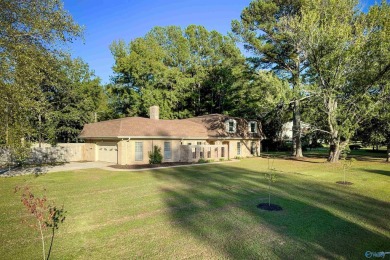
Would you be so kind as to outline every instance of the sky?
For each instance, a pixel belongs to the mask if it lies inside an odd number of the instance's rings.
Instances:
[[[110,83],[110,76],[113,75],[112,68],[114,61],[113,57],[109,49],[109,45],[113,42],[121,39],[128,43],[135,38],[142,37],[155,26],[162,26],[175,25],[184,28],[191,24],[202,25],[209,30],[215,30],[223,34],[227,34],[231,28],[231,21],[235,19],[239,19],[241,11],[250,4],[250,0],[137,0],[64,0],[64,7],[73,17],[76,23],[85,27],[84,39],[76,41],[68,46],[71,52],[73,57],[80,57],[94,70],[96,75],[102,79],[102,84]],[[364,9],[373,4],[376,0],[362,0],[362,6]]]

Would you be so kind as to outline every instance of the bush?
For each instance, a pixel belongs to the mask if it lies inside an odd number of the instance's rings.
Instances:
[[[161,148],[157,146],[154,146],[152,152],[149,152],[149,164],[160,164],[162,161],[163,157],[161,152]]]
[[[208,161],[206,159],[202,158],[201,157],[198,161],[198,163],[208,163]]]

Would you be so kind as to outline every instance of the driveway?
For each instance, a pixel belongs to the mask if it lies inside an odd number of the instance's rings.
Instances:
[[[84,169],[97,168],[104,168],[110,165],[113,165],[113,163],[106,162],[102,162],[96,161],[98,162],[70,162],[63,165],[56,166],[48,168],[47,171],[48,172],[53,172],[68,171]]]
[[[22,168],[14,168],[10,170],[4,169],[0,171],[0,177],[7,177],[34,174],[38,175],[50,172],[68,171],[84,169],[96,168],[105,169],[113,169],[107,166],[113,165],[113,163],[103,162],[70,162],[63,165],[55,166],[50,166]]]

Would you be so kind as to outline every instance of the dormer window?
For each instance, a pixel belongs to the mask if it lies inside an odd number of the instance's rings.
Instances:
[[[255,121],[250,121],[248,125],[249,134],[250,133],[257,133],[257,122]]]
[[[232,119],[230,119],[225,122],[226,124],[226,131],[229,133],[235,133],[236,131],[236,120]]]

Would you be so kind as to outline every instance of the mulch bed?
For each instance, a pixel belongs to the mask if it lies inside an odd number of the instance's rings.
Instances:
[[[354,183],[350,182],[339,181],[335,182],[338,184],[345,185],[351,185]]]
[[[198,163],[179,162],[165,162],[167,163],[155,164],[148,164],[130,165],[112,165],[108,167],[110,167],[118,169],[145,169],[162,167],[179,166],[183,165],[187,165],[200,164]]]
[[[261,203],[257,205],[257,208],[259,208],[263,210],[272,211],[279,211],[283,210],[281,206],[274,204],[265,203]]]

